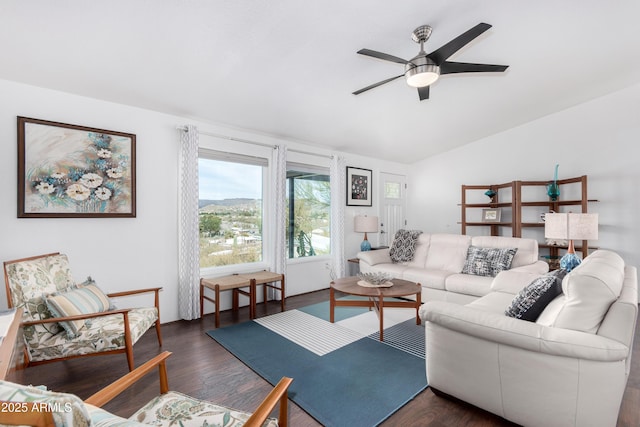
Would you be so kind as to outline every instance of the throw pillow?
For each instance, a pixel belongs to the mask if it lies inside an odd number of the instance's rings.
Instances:
[[[566,270],[557,270],[534,279],[531,283],[521,290],[512,301],[510,305],[505,311],[506,316],[512,317],[528,321],[535,322],[547,305],[562,292],[562,280],[566,274]]]
[[[57,293],[49,295],[46,299],[46,305],[55,317],[61,317],[102,312],[110,310],[110,299],[94,284],[84,286],[62,293]],[[62,327],[66,330],[68,338],[75,338],[78,334],[80,329],[85,326],[85,320],[77,320],[75,321],[69,321],[59,322]]]
[[[401,229],[396,232],[389,254],[393,263],[406,262],[410,261],[413,259],[415,252],[415,248],[417,240],[422,231],[416,230],[407,230]]]
[[[467,256],[461,273],[474,275],[495,277],[499,272],[509,269],[518,248],[485,248],[470,246],[467,252]]]

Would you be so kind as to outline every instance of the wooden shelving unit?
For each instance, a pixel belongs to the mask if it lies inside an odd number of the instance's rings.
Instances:
[[[553,181],[516,181],[500,184],[476,185],[462,185],[461,204],[461,234],[467,234],[470,227],[489,227],[491,236],[510,235],[514,237],[523,237],[523,230],[531,230],[526,237],[537,238],[540,248],[548,252],[548,260],[558,259],[561,251],[566,250],[567,246],[548,245],[544,238],[544,223],[540,217],[540,213],[551,212],[575,212],[584,213],[588,212],[588,204],[598,200],[588,199],[587,184],[587,175],[578,177],[558,180],[561,195],[555,201],[547,196],[547,186]],[[476,220],[480,215],[481,209],[501,208],[501,221],[496,223]],[[583,257],[587,256],[590,248],[587,241],[576,242],[575,250],[582,252]],[[483,194],[491,188],[496,194],[491,200]],[[510,233],[505,229],[511,229]]]
[[[517,199],[516,195],[517,189],[515,181],[506,183],[491,185],[462,185],[461,204],[461,224],[462,234],[467,234],[467,227],[482,226],[491,228],[491,235],[500,235],[500,227],[513,227],[514,222],[513,215],[517,210],[516,203]],[[472,221],[467,220],[468,214],[467,210],[487,209],[488,208],[500,208],[504,210],[510,210],[512,216],[512,220],[502,220],[499,222],[483,222],[479,220],[474,220],[480,215],[481,211],[474,215]],[[496,194],[491,200],[483,194],[488,190],[493,190]],[[509,201],[501,201],[501,199],[508,198],[508,192],[512,193]],[[484,203],[480,201],[483,197],[488,200]],[[469,202],[470,198],[474,202]]]

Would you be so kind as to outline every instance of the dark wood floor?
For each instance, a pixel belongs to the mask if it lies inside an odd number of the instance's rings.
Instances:
[[[272,387],[204,333],[213,328],[213,315],[206,315],[202,320],[173,322],[162,326],[164,346],[159,349],[154,331],[147,332],[134,347],[136,367],[163,350],[174,352],[168,361],[169,384],[171,389],[199,398],[251,412]],[[24,384],[44,384],[53,390],[68,392],[86,398],[111,382],[128,372],[124,354],[98,357],[89,357],[27,368],[12,375],[9,379]],[[464,403],[436,396],[428,388],[383,423],[383,427],[398,426],[511,426],[515,425],[498,417]],[[151,374],[105,406],[105,409],[124,417],[129,416],[159,393],[157,374]],[[640,341],[637,328],[633,364],[618,422],[619,427],[640,426]],[[291,309],[328,300],[328,290],[287,298],[287,308]],[[290,426],[320,426],[317,422],[296,405],[290,401]],[[245,306],[237,314],[230,311],[221,313],[221,327],[248,320],[248,310]],[[258,316],[279,312],[279,304],[274,302],[265,307],[264,303],[258,306]]]

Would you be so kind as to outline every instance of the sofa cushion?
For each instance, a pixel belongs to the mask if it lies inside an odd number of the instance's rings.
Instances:
[[[562,307],[552,325],[555,327],[593,333],[597,332],[599,326],[611,305],[619,296],[622,290],[625,272],[624,260],[616,253],[606,250],[597,250],[584,259],[582,263],[565,276],[562,286],[565,297]]]
[[[488,276],[480,276],[458,273],[456,274],[451,274],[446,278],[445,287],[447,291],[459,294],[475,296],[476,297],[481,297],[490,293],[493,280],[493,278]]]
[[[471,237],[466,235],[440,234],[432,234],[430,238],[430,243],[427,258],[425,264],[425,268],[429,269],[449,271],[453,273],[460,273],[464,264],[468,248],[470,245]]]
[[[512,317],[528,321],[535,322],[540,315],[549,303],[559,295],[562,291],[561,285],[562,279],[566,274],[566,270],[557,270],[542,276],[539,276],[517,294],[505,311],[506,316]]]
[[[419,268],[415,268],[407,267],[402,273],[402,279],[418,283],[425,287],[435,289],[445,290],[445,281],[452,273],[448,271]]]
[[[98,286],[94,284],[88,284],[65,292],[51,294],[46,299],[46,304],[50,311],[57,317],[62,317],[102,312],[108,311],[111,306],[110,300]],[[81,328],[85,326],[85,320],[78,320],[76,321],[66,321],[58,323],[66,330],[68,338],[75,338]]]
[[[418,230],[409,230],[399,229],[396,233],[391,247],[389,253],[391,258],[394,263],[407,262],[413,259],[415,252],[415,248],[418,237],[422,232]]]
[[[489,292],[488,294],[465,305],[469,307],[476,309],[501,315],[504,314],[505,307],[508,307],[513,299],[513,294],[502,292]]]
[[[473,246],[469,246],[465,263],[461,273],[483,276],[488,276],[495,277],[500,271],[507,270],[511,267],[512,260],[518,248],[484,248]]]
[[[430,244],[430,239],[431,235],[427,233],[421,233],[418,237],[415,248],[415,252],[412,260],[406,263],[407,266],[415,268],[420,268],[424,270]]]

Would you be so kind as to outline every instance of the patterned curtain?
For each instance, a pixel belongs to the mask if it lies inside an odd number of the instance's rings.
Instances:
[[[272,155],[271,180],[270,186],[273,190],[274,194],[274,221],[275,221],[273,238],[274,238],[273,255],[271,262],[271,270],[277,273],[286,274],[286,260],[287,262],[285,235],[286,213],[286,168],[287,149],[286,145],[279,145],[274,148]],[[269,287],[269,298],[274,299],[277,291]]]
[[[179,210],[178,214],[179,222],[179,258],[178,271],[179,275],[178,294],[179,315],[186,320],[192,320],[200,317],[199,306],[199,245],[198,241],[199,231],[198,204],[199,195],[198,172],[198,160],[199,134],[196,126],[189,125],[181,136],[179,174]]]
[[[336,278],[346,277],[346,273],[344,245],[344,223],[346,196],[346,168],[344,158],[333,155],[330,166],[331,206],[331,235],[332,275]]]

